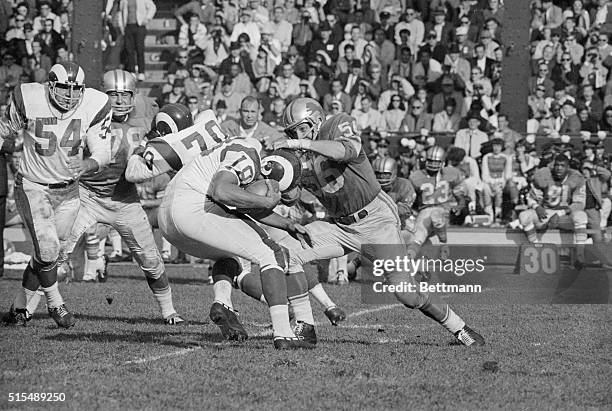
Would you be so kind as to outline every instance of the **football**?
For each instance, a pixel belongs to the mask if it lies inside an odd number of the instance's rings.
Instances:
[[[251,193],[263,196],[270,196],[275,193],[279,193],[279,183],[274,180],[267,180],[258,180],[253,182],[244,188],[246,192],[247,191]],[[264,209],[252,208],[239,208],[238,211],[248,214],[251,213],[255,213],[264,211]]]

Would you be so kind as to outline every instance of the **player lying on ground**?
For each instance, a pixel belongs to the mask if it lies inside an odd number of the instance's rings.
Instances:
[[[132,74],[122,70],[114,70],[106,73],[103,80],[104,89],[110,100],[113,113],[111,128],[112,155],[110,165],[97,173],[83,174],[79,180],[81,205],[67,240],[62,246],[57,264],[65,262],[80,237],[91,227],[98,223],[108,224],[116,229],[128,246],[145,276],[166,324],[173,325],[182,324],[186,321],[178,315],[173,307],[172,294],[161,256],[159,252],[145,212],[140,204],[135,185],[125,180],[124,173],[128,158],[131,152],[131,142],[143,137],[152,118],[140,118],[134,110],[134,97],[136,93],[136,81]],[[16,312],[12,323],[20,323],[24,325],[36,308],[38,301],[36,294],[30,298],[25,312]],[[98,248],[97,237],[93,232],[93,240],[88,239],[89,252],[97,255]],[[169,115],[167,120],[176,125]]]
[[[200,115],[197,123],[186,127],[161,126],[153,133],[149,133],[155,137],[148,141],[144,147],[130,158],[126,171],[126,177],[128,181],[141,182],[170,171],[178,171],[196,158],[209,147],[213,147],[226,140],[227,136],[223,133],[212,110],[207,110]],[[213,284],[214,302],[211,308],[210,317],[221,329],[226,338],[239,340],[247,338],[247,333],[241,325],[234,310],[231,298],[232,282],[227,280],[226,276],[220,274],[222,270],[213,268]],[[308,290],[325,308],[325,313],[334,326],[345,319],[346,315],[329,297],[314,275],[307,275]],[[260,299],[262,292],[259,279],[250,279],[248,275],[249,270],[242,275],[240,285],[241,290],[256,299]],[[180,105],[173,104],[164,106],[161,111],[165,111],[166,107],[173,106],[173,110],[168,110],[168,116],[173,117],[176,124],[180,124],[179,114],[188,110]],[[257,100],[251,97],[243,99],[242,105],[259,104]],[[164,116],[160,116],[159,121],[162,121]]]
[[[275,149],[286,148],[300,151],[303,171],[300,185],[315,195],[334,219],[334,224],[318,220],[305,226],[313,245],[291,256],[298,263],[305,263],[316,259],[338,257],[352,251],[360,251],[369,259],[395,259],[396,255],[386,254],[390,247],[380,247],[385,244],[404,245],[400,232],[400,223],[396,206],[388,195],[382,191],[362,147],[360,138],[356,133],[354,120],[344,113],[337,114],[328,119],[319,103],[309,98],[297,98],[288,105],[283,115],[285,131],[292,139],[275,143]],[[416,308],[442,325],[464,345],[484,345],[484,339],[467,325],[448,305],[432,295],[418,292],[396,293],[397,299],[409,308]],[[415,283],[415,279],[405,272],[386,273],[387,280],[392,284]]]
[[[75,324],[75,318],[66,308],[57,284],[57,261],[60,250],[60,244],[69,234],[80,207],[78,178],[85,173],[98,172],[109,162],[111,154],[109,129],[111,121],[111,108],[108,96],[101,92],[84,86],[84,71],[73,62],[63,62],[53,66],[49,72],[47,84],[31,83],[22,84],[15,88],[8,107],[6,117],[0,120],[0,140],[13,137],[20,130],[24,130],[23,155],[15,181],[15,195],[19,212],[33,240],[34,254],[23,275],[23,292],[18,292],[8,315],[14,318],[19,313],[24,315],[28,298],[34,295],[40,284],[45,294],[49,313],[59,326],[68,328]],[[83,157],[83,146],[89,153],[88,157]]]

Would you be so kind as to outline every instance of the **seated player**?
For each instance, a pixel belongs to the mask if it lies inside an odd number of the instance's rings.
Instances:
[[[485,154],[482,160],[482,181],[489,187],[489,191],[494,199],[494,215],[495,223],[500,224],[502,216],[502,210],[503,190],[507,183],[511,179],[512,173],[512,163],[508,156],[502,152],[504,149],[504,142],[502,138],[494,138],[490,141],[493,152]]]
[[[433,146],[426,151],[425,170],[414,170],[409,179],[417,195],[417,200],[414,205],[420,210],[416,218],[414,239],[410,246],[410,250],[416,256],[424,242],[432,235],[437,235],[441,243],[447,243],[446,229],[449,223],[450,211],[458,215],[466,204],[466,190],[462,184],[463,178],[458,169],[454,167],[443,167],[445,156],[445,150],[438,146]]]
[[[318,259],[339,257],[353,251],[361,251],[365,257],[373,261],[377,259],[394,260],[397,256],[390,247],[379,247],[375,245],[392,244],[403,250],[405,246],[400,233],[400,224],[397,208],[391,198],[381,189],[362,146],[361,139],[357,133],[354,120],[345,113],[336,114],[328,118],[318,102],[310,98],[297,98],[289,103],[283,115],[285,133],[292,139],[275,143],[275,149],[286,148],[299,151],[302,167],[301,187],[311,192],[327,210],[332,222],[316,221],[307,225],[306,229],[312,245],[290,255],[292,260],[301,264]],[[470,328],[449,306],[434,295],[420,292],[416,286],[417,292],[396,292],[395,297],[408,308],[416,308],[451,332],[465,346],[485,344],[482,336]],[[393,271],[385,274],[390,284],[416,284],[414,278],[406,272]],[[443,150],[441,156],[436,152],[437,171],[442,168]]]
[[[261,283],[265,299],[268,304],[272,321],[275,349],[314,348],[314,344],[296,336],[290,325],[287,301],[288,291],[285,273],[287,266],[286,249],[271,240],[264,230],[252,219],[239,210],[248,210],[263,223],[285,230],[293,234],[304,233],[303,228],[271,212],[282,198],[277,186],[266,180],[268,188],[266,195],[255,194],[243,189],[261,176],[261,144],[253,138],[232,138],[203,155],[198,157],[181,169],[169,185],[159,210],[159,223],[164,236],[178,248],[191,255],[217,260],[212,270],[220,270],[221,274],[231,279],[239,275],[243,268],[252,263],[259,265],[261,274]]]
[[[528,198],[529,209],[522,211],[519,215],[519,220],[525,232],[530,243],[538,243],[537,229],[558,228],[575,232],[575,244],[584,244],[587,239],[587,216],[584,210],[586,198],[585,179],[578,171],[569,168],[569,159],[563,154],[557,154],[553,160],[552,166],[540,168],[535,172],[534,179]]]

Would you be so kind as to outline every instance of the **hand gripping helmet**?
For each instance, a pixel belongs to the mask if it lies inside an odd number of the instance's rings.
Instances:
[[[130,113],[134,107],[134,96],[136,92],[136,79],[130,72],[117,69],[106,72],[103,77],[103,82],[104,92],[108,94],[112,92],[120,93],[124,93],[126,92],[130,94],[129,101],[126,102],[123,98],[115,99],[111,104],[113,112],[113,116],[118,117],[122,117]]]
[[[438,146],[433,146],[428,149],[426,153],[425,166],[427,172],[432,175],[438,173],[442,168],[444,164],[445,152],[443,148]]]
[[[187,128],[194,124],[190,110],[185,105],[174,103],[169,103],[162,107],[155,117],[155,127],[161,136],[168,134],[177,132]]]
[[[62,62],[52,66],[49,72],[48,77],[49,96],[53,105],[57,107],[60,111],[65,112],[71,111],[77,107],[81,101],[84,93],[84,79],[85,75],[83,69],[75,63],[71,62]]]
[[[264,178],[278,181],[280,191],[283,192],[289,191],[298,185],[301,177],[301,166],[300,161],[292,151],[284,149],[280,149],[273,152],[262,159],[262,165],[261,172]]]
[[[304,138],[313,140],[317,139],[320,127],[324,121],[326,116],[324,111],[320,104],[315,100],[311,98],[296,98],[288,104],[283,113],[282,120],[285,133],[292,139]],[[308,130],[300,130],[298,133],[298,129],[303,123],[310,127]]]
[[[383,188],[389,186],[393,184],[397,178],[397,162],[393,158],[387,157],[377,157],[372,163],[373,170],[379,183]]]

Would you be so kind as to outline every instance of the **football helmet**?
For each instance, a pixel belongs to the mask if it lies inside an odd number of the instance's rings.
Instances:
[[[372,167],[379,183],[383,188],[389,186],[393,184],[397,178],[397,162],[393,158],[387,157],[377,157],[372,163]]]
[[[194,123],[190,110],[184,105],[176,103],[169,103],[162,107],[155,117],[155,128],[161,136],[168,134],[177,132],[192,126]]]
[[[49,96],[52,104],[62,112],[67,112],[76,108],[80,103],[83,97],[85,88],[84,81],[85,74],[82,68],[74,62],[61,62],[52,66],[49,72],[48,77]]]
[[[311,98],[296,98],[288,104],[283,113],[282,118],[282,123],[286,134],[293,139],[299,139],[297,138],[316,140],[318,136],[319,130],[326,117],[324,110],[318,102]],[[297,130],[303,124],[309,125],[309,129],[305,130]]]
[[[439,146],[433,146],[428,149],[426,153],[425,166],[426,170],[429,174],[433,175],[439,172],[443,168],[445,156],[445,152],[443,148]]]
[[[293,189],[298,185],[301,177],[301,166],[300,161],[292,151],[284,149],[278,149],[262,159],[261,173],[264,178],[278,181],[280,191],[285,192]]]
[[[125,100],[121,98],[111,102],[114,117],[122,117],[130,113],[134,108],[134,96],[136,92],[136,78],[129,72],[117,69],[106,72],[103,77],[103,82],[104,92],[107,93],[113,92],[122,93],[126,92],[130,94],[129,101],[126,102]]]

